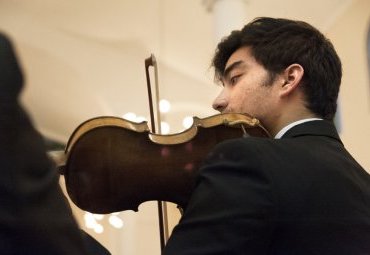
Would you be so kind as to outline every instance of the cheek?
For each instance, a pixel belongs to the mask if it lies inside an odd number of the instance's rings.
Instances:
[[[230,94],[229,101],[229,110],[235,112],[243,112],[243,113],[249,110],[250,106],[249,107],[250,97],[247,95],[250,95],[250,92],[248,90],[242,89],[237,89],[239,90],[234,90],[233,93]]]
[[[251,87],[243,88],[234,91],[233,92],[230,98],[229,106],[231,111],[238,112],[246,113],[254,116],[258,116],[262,115],[266,110],[266,105],[269,99],[267,94],[262,92],[259,88]]]

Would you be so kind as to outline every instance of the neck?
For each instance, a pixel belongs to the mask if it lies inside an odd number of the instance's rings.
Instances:
[[[269,114],[262,119],[261,120],[265,126],[265,127],[274,138],[278,132],[286,126],[296,121],[309,118],[317,118],[319,117],[306,107],[307,101],[306,103],[305,97],[301,89],[294,89],[291,93],[279,95],[278,99],[273,106],[274,110]]]
[[[286,111],[272,124],[270,124],[266,127],[270,133],[273,137],[282,129],[289,124],[303,119],[312,118],[318,118],[318,116],[311,112],[306,109],[301,109],[303,110],[297,111],[297,110],[289,112],[290,111]]]

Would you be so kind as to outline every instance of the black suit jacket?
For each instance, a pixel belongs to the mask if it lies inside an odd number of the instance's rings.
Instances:
[[[249,138],[230,140],[218,145],[210,155],[202,168],[193,194],[182,218],[174,230],[164,252],[165,255],[204,254],[295,254],[299,255],[312,254],[323,255],[327,254],[348,255],[370,254],[370,176],[351,156],[344,147],[333,124],[326,121],[312,121],[292,127],[281,139]]]
[[[85,233],[81,233],[58,183],[58,176],[54,164],[48,159],[42,137],[34,128],[28,116],[18,101],[23,84],[23,76],[10,42],[4,35],[0,34],[0,254],[25,255],[36,254],[55,255],[108,254],[107,250]]]

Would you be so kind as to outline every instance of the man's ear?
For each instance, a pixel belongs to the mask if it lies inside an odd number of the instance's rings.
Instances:
[[[298,64],[292,64],[289,66],[283,71],[282,78],[283,79],[280,90],[280,94],[281,96],[285,96],[291,94],[298,86],[301,82],[304,74],[304,70],[302,66]]]

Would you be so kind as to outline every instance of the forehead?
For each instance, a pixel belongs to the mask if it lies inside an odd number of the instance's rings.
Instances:
[[[256,61],[252,53],[252,51],[250,47],[246,46],[238,49],[234,52],[231,55],[226,63],[225,68],[225,69],[229,66],[235,62],[239,61],[248,62],[256,62]]]

